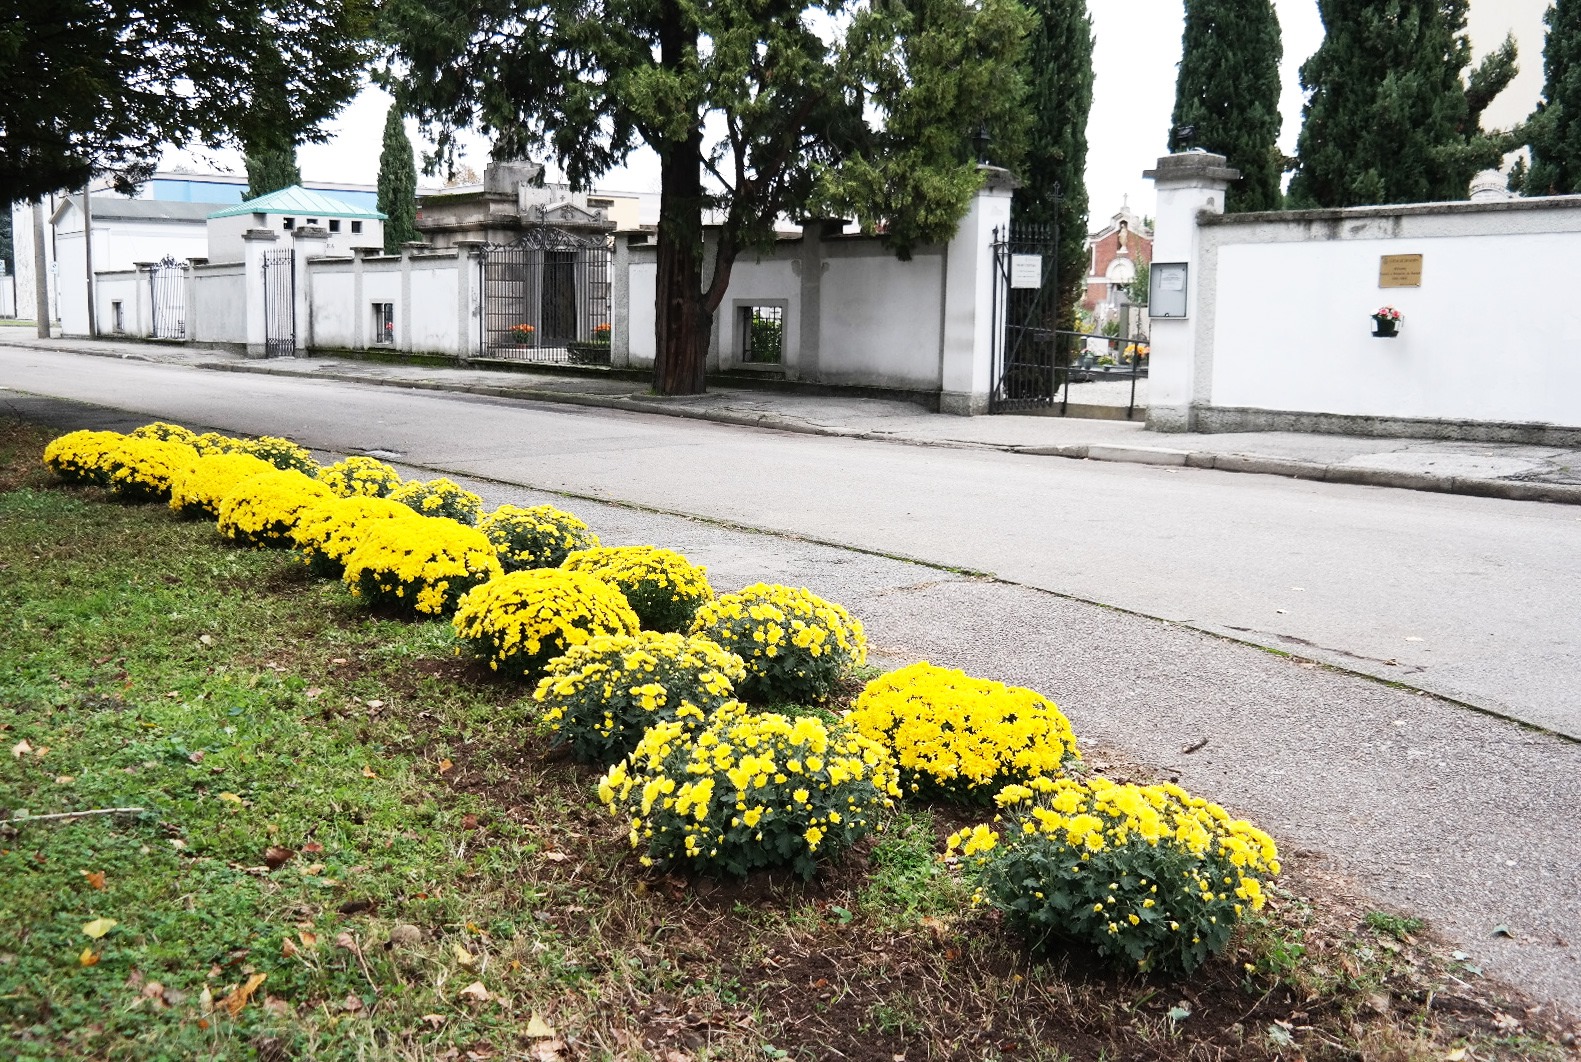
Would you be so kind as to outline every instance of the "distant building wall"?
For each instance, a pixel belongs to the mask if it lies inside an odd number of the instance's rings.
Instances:
[[[1224,216],[1224,175],[1203,179],[1219,156],[1163,158],[1157,171],[1160,199],[1155,263],[1189,263],[1188,317],[1153,321],[1150,418],[1156,427],[1207,430],[1281,429],[1540,440],[1581,436],[1581,312],[1561,294],[1535,294],[1535,285],[1571,275],[1581,243],[1581,196],[1388,206]],[[1420,255],[1419,284],[1383,287],[1383,258]],[[1374,338],[1371,314],[1386,304],[1404,314],[1396,338]],[[1532,288],[1522,291],[1515,276],[1529,277]]]

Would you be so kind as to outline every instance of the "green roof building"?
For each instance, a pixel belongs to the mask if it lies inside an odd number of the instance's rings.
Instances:
[[[325,229],[329,237],[326,253],[331,256],[347,256],[357,249],[382,249],[385,214],[377,210],[355,205],[326,194],[293,185],[236,205],[223,208],[208,214],[209,258],[213,262],[239,261],[243,258],[242,235],[253,228],[275,230],[287,239],[293,232],[306,228]]]

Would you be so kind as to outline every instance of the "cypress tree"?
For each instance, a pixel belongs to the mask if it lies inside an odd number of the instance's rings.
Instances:
[[[1527,195],[1573,194],[1581,191],[1581,0],[1556,0],[1545,15],[1547,30],[1544,52],[1545,82],[1542,97],[1524,129],[1531,152],[1531,162],[1513,186]]]
[[[299,185],[302,179],[297,162],[295,144],[289,144],[283,147],[267,145],[249,145],[244,156],[249,185],[244,197],[249,200],[294,185]]]
[[[1310,93],[1297,148],[1297,172],[1290,185],[1291,206],[1320,207],[1465,199],[1472,174],[1497,164],[1508,135],[1484,133],[1479,124],[1482,111],[1515,74],[1515,44],[1511,37],[1463,81],[1472,54],[1465,30],[1467,0],[1318,0],[1325,31],[1324,43],[1301,68],[1302,85]]]
[[[1093,96],[1093,35],[1086,0],[1030,0],[1025,4],[1037,21],[1029,37],[1024,70],[1030,88],[1025,101],[1032,117],[1020,186],[1013,194],[1013,217],[1018,224],[1059,225],[1057,262],[1059,288],[1055,311],[1058,327],[1073,328],[1075,309],[1085,285],[1088,259],[1086,244],[1089,202],[1085,182],[1087,148],[1086,129]]]
[[[1284,160],[1276,145],[1281,123],[1279,65],[1282,49],[1279,21],[1270,0],[1186,0],[1183,45],[1169,144],[1171,152],[1196,146],[1223,155],[1243,175],[1226,194],[1226,211],[1279,210],[1282,200],[1280,185]],[[1185,139],[1179,131],[1189,127],[1194,133]]]
[[[383,226],[385,253],[399,253],[401,243],[420,239],[415,223],[417,177],[413,150],[406,132],[399,104],[391,104],[385,124],[377,185],[377,208],[388,216]]]

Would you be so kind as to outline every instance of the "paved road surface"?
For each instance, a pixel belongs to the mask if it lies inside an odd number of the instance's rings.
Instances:
[[[1100,464],[989,452],[878,445],[623,414],[376,390],[320,381],[216,374],[18,349],[0,361],[0,386],[111,405],[148,414],[287,434],[324,449],[402,451],[448,471],[701,515],[971,570],[1290,651],[1435,692],[1581,739],[1581,608],[1581,511],[1571,507],[1240,476],[1205,471]]]

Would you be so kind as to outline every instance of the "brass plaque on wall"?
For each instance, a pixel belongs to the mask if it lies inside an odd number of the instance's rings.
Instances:
[[[1379,288],[1406,287],[1420,287],[1422,279],[1423,255],[1419,254],[1381,255],[1379,282]]]

